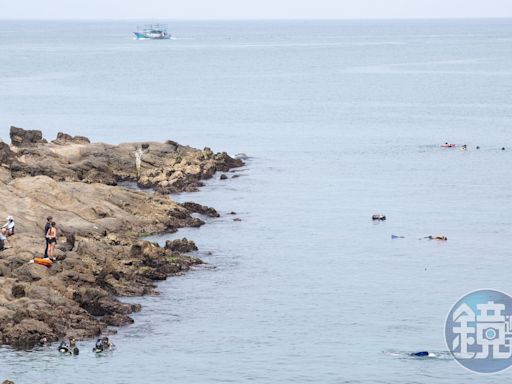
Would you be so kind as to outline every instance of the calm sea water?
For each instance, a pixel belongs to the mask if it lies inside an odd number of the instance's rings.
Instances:
[[[0,22],[0,135],[7,140],[9,124],[42,131],[51,139],[59,130],[108,142],[172,139],[193,146],[247,153],[251,157],[239,178],[226,181],[214,180],[199,192],[175,197],[180,200],[193,200],[216,207],[224,216],[199,229],[181,231],[175,236],[193,237],[208,265],[159,285],[161,296],[135,299],[144,305],[133,326],[122,328],[114,338],[118,348],[112,355],[98,357],[89,352],[92,342],[82,342],[80,357],[60,357],[54,347],[26,353],[0,348],[0,376],[21,383],[159,382],[194,383],[466,383],[477,378],[479,383],[501,383],[510,379],[510,371],[492,376],[474,376],[444,354],[443,322],[452,304],[469,291],[490,287],[512,293],[510,274],[512,207],[510,168],[512,152],[512,20],[441,21],[237,22],[172,22],[170,28],[177,39],[169,41],[133,41],[130,35],[137,23]],[[424,360],[407,358],[407,352],[426,349],[440,352],[440,358]],[[440,142],[468,143],[470,151],[440,150]],[[417,239],[430,234],[445,234],[450,239],[443,243]],[[370,216],[379,211],[389,216],[385,223],[372,223]],[[233,222],[229,212],[236,211],[243,222]],[[404,235],[405,239],[391,240],[391,234]]]

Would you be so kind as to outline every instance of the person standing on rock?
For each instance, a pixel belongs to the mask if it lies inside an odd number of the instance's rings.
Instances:
[[[47,219],[47,221],[44,228],[44,232],[46,244],[45,247],[44,258],[48,258],[48,252],[49,244],[47,235],[50,228],[51,228],[52,216],[48,216]]]
[[[135,152],[134,151],[136,169],[137,173],[137,177],[140,177],[141,161],[142,163],[143,152],[142,148],[137,148]]]
[[[54,252],[57,239],[57,234],[56,223],[52,220],[51,225],[46,235],[48,243],[48,255],[51,260],[55,259],[54,258]]]

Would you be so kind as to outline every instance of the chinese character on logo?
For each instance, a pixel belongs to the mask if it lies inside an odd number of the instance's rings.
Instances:
[[[456,303],[450,312],[445,325],[445,337],[450,351],[458,362],[468,369],[483,373],[494,373],[505,369],[512,365],[512,298],[502,292],[490,290],[483,290],[473,292],[465,296]]]

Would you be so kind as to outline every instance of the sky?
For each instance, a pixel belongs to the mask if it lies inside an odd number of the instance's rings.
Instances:
[[[512,17],[512,0],[181,0],[177,1],[173,0],[0,0],[0,19],[164,19],[346,19],[389,18],[439,18]]]

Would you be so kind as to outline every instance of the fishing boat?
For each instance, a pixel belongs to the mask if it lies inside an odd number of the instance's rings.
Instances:
[[[158,40],[165,39],[171,39],[171,34],[169,33],[166,25],[158,24],[149,24],[151,25],[146,25],[141,29],[137,26],[137,31],[133,33],[136,39],[154,39]]]

